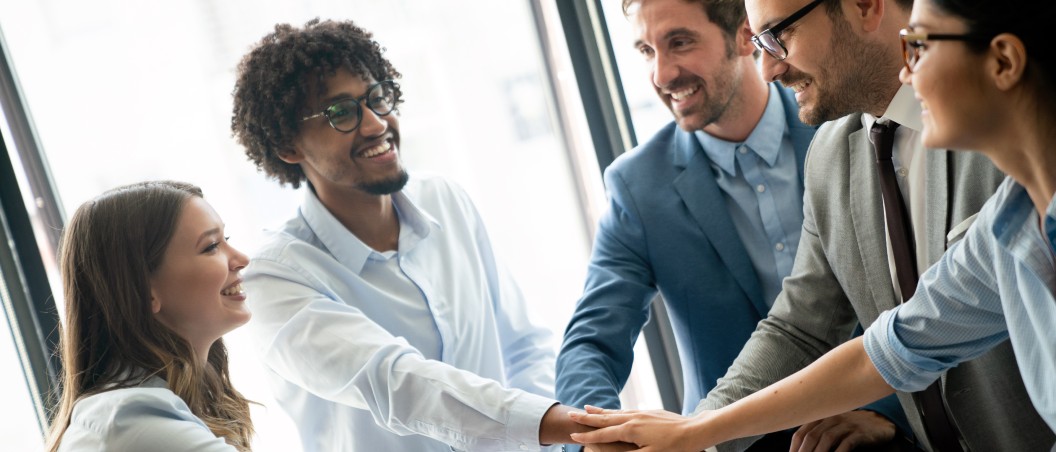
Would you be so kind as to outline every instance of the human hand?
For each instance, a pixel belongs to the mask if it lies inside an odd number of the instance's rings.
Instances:
[[[625,410],[608,410],[587,405],[586,413],[572,412],[568,414],[577,423],[599,428],[591,432],[573,434],[572,439],[580,443],[591,444],[621,442],[638,445],[639,449],[632,449],[645,452],[654,451],[690,451],[695,452],[705,448],[695,444],[691,434],[692,419],[673,413],[661,410],[647,411]]]
[[[806,424],[800,427],[793,436],[791,445],[790,452],[846,452],[861,446],[885,443],[892,440],[896,434],[896,426],[885,417],[875,412],[866,410],[855,410]]]
[[[587,444],[583,445],[583,452],[618,452],[633,451],[638,449],[638,445],[620,442],[619,442],[617,443]]]

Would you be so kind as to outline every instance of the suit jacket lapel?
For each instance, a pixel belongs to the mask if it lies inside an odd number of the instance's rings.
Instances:
[[[687,208],[719,255],[725,265],[756,308],[761,317],[765,317],[770,308],[763,300],[761,288],[756,274],[744,247],[729,216],[724,196],[713,176],[709,161],[693,134],[677,131],[675,142],[679,156],[684,168],[674,179],[673,184]]]
[[[879,179],[876,168],[875,156],[864,129],[859,129],[848,136],[850,167],[849,187],[851,204],[850,209],[854,235],[846,239],[857,244],[862,261],[864,272],[876,306],[881,311],[891,308],[891,300],[897,300],[887,259],[886,231],[882,197],[879,186]]]
[[[951,226],[948,219],[949,213],[948,161],[950,150],[925,149],[925,213],[926,223],[925,227],[926,241],[926,256],[929,264],[937,262],[946,249],[946,234]],[[918,249],[923,245],[918,244]]]

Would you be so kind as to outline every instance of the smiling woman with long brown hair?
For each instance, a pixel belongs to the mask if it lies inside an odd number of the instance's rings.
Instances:
[[[61,339],[62,395],[47,441],[47,450],[121,450],[214,451],[248,450],[252,429],[247,400],[233,388],[229,378],[227,352],[220,336],[250,320],[239,273],[249,259],[227,243],[219,216],[204,200],[200,188],[179,181],[142,182],[110,190],[80,206],[67,226],[60,247],[60,265],[63,281],[66,317]]]

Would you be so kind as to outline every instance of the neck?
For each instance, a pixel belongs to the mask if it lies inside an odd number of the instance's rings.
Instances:
[[[983,152],[989,156],[996,166],[1025,188],[1039,215],[1043,218],[1056,191],[1056,152],[1052,152],[1052,143],[1056,141],[1056,131],[1041,126],[1052,122],[1031,114],[1024,114],[1017,117],[1010,117],[995,129],[1004,131],[999,138]],[[1029,111],[1035,114],[1035,109],[1019,109]]]
[[[736,93],[720,119],[704,127],[703,131],[717,138],[732,142],[741,142],[745,141],[758,124],[765,111],[769,97],[769,87],[757,74],[757,70],[754,66],[754,60],[750,58],[742,58],[739,69],[742,74],[740,90]]]
[[[203,368],[208,365],[209,352],[215,340],[214,340],[194,347],[197,355],[196,357],[197,364]]]
[[[357,189],[334,191],[321,190],[316,186],[316,194],[322,203],[335,218],[353,234],[368,246],[377,251],[387,251],[396,250],[398,246],[399,228],[399,223],[392,201],[391,195],[377,195],[369,194]]]

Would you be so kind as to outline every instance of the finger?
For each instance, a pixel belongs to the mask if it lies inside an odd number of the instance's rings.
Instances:
[[[814,452],[830,452],[838,443],[842,441],[844,435],[839,432],[832,430],[828,430],[820,433],[817,443],[814,449]]]
[[[589,432],[579,433],[573,433],[570,435],[573,440],[581,444],[602,443],[608,443],[621,441],[622,428],[619,426],[614,427],[607,427]]]
[[[568,413],[569,417],[575,422],[584,425],[601,428],[619,425],[631,419],[631,415],[627,414],[588,414],[573,411]]]
[[[637,412],[637,410],[629,410],[607,409],[590,405],[585,405],[584,410],[591,414],[627,414]]]
[[[847,441],[854,429],[848,424],[836,422],[823,425],[815,428],[811,436],[816,436],[817,442],[814,451],[830,452],[842,442]]]
[[[857,447],[857,441],[850,441],[846,439],[841,442],[839,446],[835,452],[849,452],[853,450],[853,449]]]
[[[806,434],[816,425],[817,425],[818,421],[814,421],[803,425],[793,434],[792,440],[790,446],[790,452],[795,452],[800,451],[803,443],[803,439]]]
[[[820,432],[817,423],[811,423],[800,428],[794,436],[800,435],[801,440],[796,448],[790,450],[793,452],[812,452],[816,450]]]

